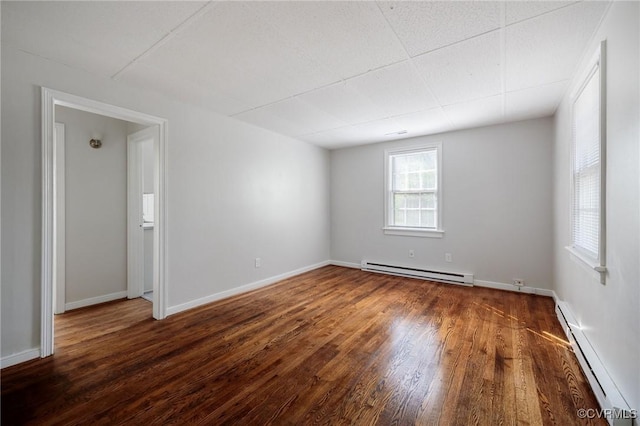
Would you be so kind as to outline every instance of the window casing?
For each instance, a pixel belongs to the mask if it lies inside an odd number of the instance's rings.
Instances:
[[[385,225],[384,230],[385,234],[431,237],[442,237],[442,232],[441,150],[441,143],[385,151]]]
[[[605,142],[606,137],[605,88],[604,50],[605,46],[603,42],[573,98],[572,107],[572,139],[571,174],[572,182],[571,219],[571,246],[567,248],[576,258],[599,273],[603,283],[606,271],[605,262]]]

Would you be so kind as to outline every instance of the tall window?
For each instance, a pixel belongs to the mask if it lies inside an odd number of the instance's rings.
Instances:
[[[572,245],[570,249],[576,256],[599,272],[604,272],[604,223],[605,205],[604,201],[605,179],[604,169],[605,139],[603,67],[601,57],[604,46],[600,50],[581,85],[573,98],[572,122],[573,128],[572,185],[573,189],[572,200]]]
[[[392,234],[427,236],[441,236],[441,192],[440,188],[441,144],[433,144],[416,148],[386,151],[386,177],[385,181],[386,221],[385,232]]]

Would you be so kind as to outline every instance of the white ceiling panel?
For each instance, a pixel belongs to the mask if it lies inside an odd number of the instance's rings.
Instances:
[[[214,8],[199,20],[167,42],[163,47],[144,58],[145,64],[170,70],[181,78],[212,87],[218,91],[227,91],[234,94],[237,99],[253,107],[268,104],[339,80],[337,74],[331,72],[294,46],[293,41],[283,37],[271,26],[254,16],[243,2],[225,2]]]
[[[317,1],[288,2],[255,2],[251,4],[252,11],[262,20],[272,26],[283,38],[291,41],[299,50],[345,79],[407,58],[404,49],[374,2],[340,1],[335,2]]]
[[[197,84],[177,77],[173,74],[157,68],[152,68],[138,63],[130,67],[119,76],[119,80],[134,87],[138,87],[161,93],[166,96],[187,103],[195,104],[200,107],[213,110],[224,115],[232,115],[249,109],[249,106],[233,98],[230,94],[226,93],[217,92],[207,86]]]
[[[546,13],[575,3],[575,1],[511,1],[505,3],[506,24],[508,25]]]
[[[490,97],[452,105],[444,107],[444,112],[457,128],[465,128],[489,125],[499,123],[504,121],[503,114],[502,95]]]
[[[416,112],[395,117],[392,118],[399,124],[399,127],[407,131],[407,137],[411,137],[428,134],[441,133],[452,129],[453,127],[441,108],[438,107],[424,111]]]
[[[557,107],[563,95],[567,89],[568,80],[562,81],[543,86],[538,86],[533,88],[507,93],[505,99],[505,112],[507,120],[514,121],[547,116],[554,114]]]
[[[347,123],[296,98],[291,98],[286,100],[235,115],[234,117],[271,130],[291,136],[298,136],[313,133],[345,126]]]
[[[397,139],[403,136],[397,134],[405,130],[394,118],[387,118],[366,123],[362,123],[351,126],[353,130],[355,130],[361,139],[366,141],[366,143],[380,142],[380,141]]]
[[[351,126],[347,126],[339,128],[307,135],[299,137],[301,140],[331,149],[342,148],[350,146],[361,145],[363,139],[362,135],[358,133],[358,131]]]
[[[430,86],[441,105],[448,105],[467,100],[490,96],[500,93],[501,89],[500,44],[500,35],[497,30],[487,34],[469,39],[460,43],[422,55],[414,59],[416,66]]]
[[[173,29],[204,6],[203,2],[26,2],[4,2],[2,7],[3,35],[11,42],[18,42],[26,51],[78,68],[104,75],[112,75],[163,38]]]
[[[260,2],[238,1],[205,2],[175,1],[72,1],[18,2],[2,1],[2,46],[16,49],[174,99],[330,148],[377,142],[552,114],[567,89],[565,81],[569,80],[608,7],[608,1],[521,1],[272,1]]]
[[[585,47],[607,7],[607,3],[594,1],[578,3],[508,27],[506,31],[506,54],[507,58],[506,71],[506,91],[512,91],[547,84],[569,78],[584,52]]]
[[[341,82],[297,96],[300,100],[343,120],[349,124],[355,124],[374,120],[387,117],[385,111],[380,107],[369,99],[361,95],[346,82]]]
[[[394,116],[433,108],[438,104],[410,60],[407,60],[349,79],[348,84],[360,93],[367,96],[386,112],[387,116]]]
[[[396,132],[400,131],[401,127],[395,119],[390,118],[338,128],[322,132],[301,136],[300,139],[312,143],[319,144],[324,147],[332,149],[371,143],[374,143],[411,137],[407,134],[397,136]]]
[[[411,57],[440,48],[483,33],[499,28],[500,24],[501,3],[492,1],[455,1],[451,2],[441,1],[408,1],[404,2],[378,2],[379,6],[405,47]]]

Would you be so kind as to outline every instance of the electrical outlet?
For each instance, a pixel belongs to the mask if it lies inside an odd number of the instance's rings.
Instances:
[[[410,258],[414,258],[415,257],[415,253],[414,250],[409,250],[408,254]]]
[[[514,285],[520,287],[524,286],[524,280],[522,279],[514,279],[513,281]]]
[[[255,258],[255,268],[257,268],[261,267],[261,258]]]
[[[450,253],[445,253],[445,261],[448,262],[452,262],[452,254]]]

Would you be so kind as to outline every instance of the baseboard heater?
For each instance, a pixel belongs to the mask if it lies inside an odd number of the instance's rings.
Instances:
[[[424,268],[395,265],[380,262],[366,261],[361,261],[361,269],[365,271],[381,273],[422,279],[468,286],[473,286],[473,274],[456,272],[438,271]]]
[[[556,314],[572,347],[582,369],[610,425],[615,426],[631,426],[635,412],[631,410],[595,352],[586,338],[565,302],[557,302],[556,307]]]

